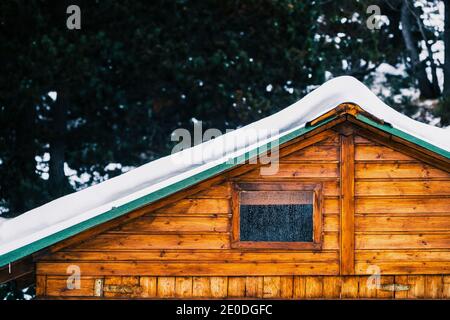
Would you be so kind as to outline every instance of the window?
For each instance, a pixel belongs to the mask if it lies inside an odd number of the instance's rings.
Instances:
[[[304,184],[289,182],[281,182],[279,183],[243,183],[235,184],[233,197],[232,246],[240,248],[249,248],[312,249],[320,249],[321,245],[322,224],[321,203],[321,184]]]

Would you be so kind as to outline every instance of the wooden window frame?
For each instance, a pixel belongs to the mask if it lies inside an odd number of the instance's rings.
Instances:
[[[231,243],[231,248],[252,249],[268,249],[319,250],[322,248],[323,236],[323,198],[322,191],[323,187],[322,183],[281,182],[241,182],[233,184],[232,195],[232,220]],[[308,191],[313,192],[313,242],[289,242],[267,241],[240,241],[240,193],[242,190],[249,191]]]

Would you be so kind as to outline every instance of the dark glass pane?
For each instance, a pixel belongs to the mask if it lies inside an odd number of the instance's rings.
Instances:
[[[312,204],[288,204],[284,205],[240,205],[240,241],[262,241],[285,242],[312,242],[313,232],[313,217],[312,219],[313,208]]]

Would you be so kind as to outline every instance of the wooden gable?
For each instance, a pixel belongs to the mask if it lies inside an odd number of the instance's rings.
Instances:
[[[422,281],[434,283],[430,292],[417,287],[411,297],[431,295],[450,296],[450,276],[442,276],[450,273],[450,178],[448,162],[429,154],[424,154],[399,142],[390,140],[385,135],[371,131],[355,122],[350,123],[345,116],[303,137],[292,141],[281,148],[278,174],[270,176],[261,176],[259,164],[245,164],[154,204],[56,245],[38,259],[36,266],[38,296],[113,297],[255,297],[264,298],[365,297],[395,298],[394,292],[375,290],[369,291],[360,284],[365,283],[371,266],[376,265],[383,274],[382,282],[388,284],[395,283],[396,279],[419,286]],[[231,231],[233,183],[250,181],[269,182],[315,182],[323,185],[323,243],[320,250],[237,249],[231,246]],[[81,270],[83,286],[78,290],[66,290],[67,268],[76,264]],[[408,275],[414,275],[419,278],[410,280]]]

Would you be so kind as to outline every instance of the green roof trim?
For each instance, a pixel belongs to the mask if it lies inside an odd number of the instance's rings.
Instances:
[[[282,136],[277,140],[269,142],[264,145],[249,151],[244,154],[205,170],[197,174],[175,183],[171,185],[160,189],[142,197],[134,200],[84,221],[29,244],[0,256],[0,267],[4,266],[8,264],[68,238],[86,230],[126,214],[132,211],[192,186],[198,183],[239,165],[256,156],[264,153],[268,150],[279,146],[293,139],[303,135],[337,118],[335,115],[313,126],[299,128]]]
[[[450,152],[436,146],[425,141],[393,127],[387,124],[381,124],[361,114],[357,114],[356,117],[359,120],[371,126],[379,129],[383,131],[408,141],[422,147],[447,158],[450,159]]]

